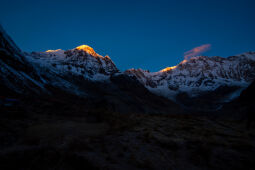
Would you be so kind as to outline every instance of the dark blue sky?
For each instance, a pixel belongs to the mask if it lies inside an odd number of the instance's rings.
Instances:
[[[157,71],[165,67],[175,65],[183,60],[183,53],[193,48],[205,44],[211,44],[211,50],[203,54],[208,56],[218,55],[224,57],[237,54],[248,51],[255,51],[255,0],[190,0],[157,0],[153,1],[147,0],[130,0],[126,1],[118,0],[92,0],[88,1],[84,0],[61,0],[57,1],[51,0],[1,0],[0,13],[0,22],[9,34],[23,51],[44,51],[50,49],[70,49],[82,44],[90,45],[96,52],[102,55],[108,54],[119,68],[123,70],[130,68],[139,68],[148,69],[151,71]]]

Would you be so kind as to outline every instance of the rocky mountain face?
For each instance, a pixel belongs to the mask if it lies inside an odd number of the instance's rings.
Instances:
[[[119,72],[119,71],[108,55],[104,57],[98,54],[90,47],[86,45],[82,45],[70,50],[49,50],[45,52],[34,52],[30,53],[22,52],[15,44],[5,32],[1,28],[1,53],[0,64],[1,96],[6,97],[13,95],[16,96],[37,96],[36,99],[44,97],[50,100],[57,100],[59,99],[68,101],[73,98],[78,101],[85,100],[86,109],[100,109],[126,113],[135,112],[148,112],[152,113],[169,112],[174,110],[178,112],[179,106],[168,99],[158,96],[149,92],[139,81]]]
[[[169,93],[166,91],[183,91],[195,93],[193,92],[198,91],[211,91],[216,89],[221,86],[225,85],[234,86],[232,85],[241,86],[245,86],[251,82],[255,77],[255,55],[254,51],[249,53],[245,53],[237,56],[232,56],[227,58],[215,57],[208,57],[204,56],[194,57],[189,60],[185,60],[176,66],[172,67],[169,67],[158,72],[152,72],[146,71],[139,69],[132,69],[125,71],[126,74],[135,76],[140,82],[153,91],[160,93],[160,90],[164,90],[165,93]]]
[[[117,68],[108,55],[104,57],[98,54],[90,47],[86,45],[82,45],[73,49],[64,51],[60,49],[56,50],[48,50],[44,52],[40,52],[24,53],[26,60],[32,65],[36,72],[40,77],[44,84],[44,85],[60,89],[66,92],[81,96],[85,96],[90,97],[94,95],[92,90],[87,87],[87,86],[91,87],[91,83],[98,82],[97,85],[93,85],[96,87],[101,83],[105,83],[108,84],[110,76],[114,74],[119,72]]]
[[[26,53],[28,59],[32,62],[55,71],[62,75],[71,74],[79,76],[83,76],[84,78],[96,80],[101,77],[103,79],[106,75],[106,77],[115,73],[119,72],[117,68],[108,55],[104,57],[98,54],[90,47],[86,45],[82,45],[73,49],[64,51],[60,49],[56,50],[49,50],[45,52],[38,52]]]
[[[151,72],[138,69],[132,69],[125,71],[125,74],[136,77],[148,89],[155,94],[167,97],[187,106],[188,107],[206,104],[199,101],[208,102],[215,110],[218,106],[216,102],[212,104],[212,101],[216,101],[220,103],[231,100],[239,95],[242,90],[248,86],[255,77],[255,52],[249,52],[243,54],[226,58],[218,57],[219,56],[211,57],[202,56],[194,57],[188,60],[184,60],[178,65],[173,67],[169,67],[158,72]]]

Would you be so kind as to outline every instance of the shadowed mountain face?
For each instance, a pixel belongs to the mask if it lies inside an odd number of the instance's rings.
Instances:
[[[255,102],[254,98],[255,92],[255,81],[253,81],[253,82],[249,87],[242,91],[241,95],[233,102],[231,103],[238,105],[234,107],[238,107],[241,108],[242,112],[241,115],[245,116],[248,120],[248,121],[255,122]]]
[[[251,82],[251,85],[247,86],[249,87],[243,91],[238,99],[239,100],[243,103],[251,104],[255,104],[254,95],[255,97],[255,80],[252,84]]]
[[[0,80],[1,94],[4,95],[24,94],[33,93],[39,93],[45,91],[45,90],[41,83],[39,79],[39,75],[36,74],[34,69],[28,61],[26,60],[24,55],[11,39],[5,32],[1,26],[0,27]]]
[[[222,109],[216,112],[218,117],[227,117],[233,119],[242,119],[244,123],[245,122],[255,122],[255,102],[254,98],[255,92],[255,81],[254,81],[245,89],[244,89],[238,97],[232,101],[225,104],[222,108]]]

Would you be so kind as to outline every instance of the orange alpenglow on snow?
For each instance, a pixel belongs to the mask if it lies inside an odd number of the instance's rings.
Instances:
[[[93,48],[89,47],[91,46],[85,45],[81,45],[79,46],[74,49],[81,50],[82,50],[89,54],[93,56],[96,56],[97,55]]]
[[[160,72],[166,72],[174,69],[178,66],[171,66],[173,67],[168,67],[164,69],[160,70]]]
[[[59,49],[55,50],[47,50],[46,52],[50,53],[53,52],[57,52],[62,50],[63,49]]]
[[[180,63],[183,64],[184,64],[188,62],[188,61],[189,60],[185,59]]]

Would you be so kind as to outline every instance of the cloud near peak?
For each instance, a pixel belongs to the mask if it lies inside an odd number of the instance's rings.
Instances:
[[[211,44],[206,44],[199,46],[192,49],[184,53],[184,59],[187,60],[191,58],[192,57],[194,57],[203,53],[211,49]]]

